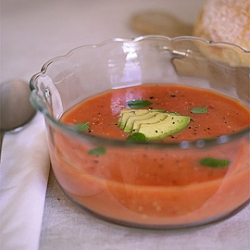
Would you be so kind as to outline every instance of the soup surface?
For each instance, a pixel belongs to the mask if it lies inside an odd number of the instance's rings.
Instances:
[[[104,145],[90,142],[60,131],[55,132],[51,141],[51,158],[54,172],[61,186],[67,194],[79,204],[104,217],[117,221],[140,225],[192,225],[213,219],[231,212],[249,199],[249,138],[245,137],[240,138],[230,143],[220,144],[212,147],[192,149],[155,147],[148,145],[138,146],[134,144],[128,146]],[[174,85],[144,85],[114,90],[98,95],[83,101],[64,114],[61,119],[62,123],[72,124],[88,124],[87,129],[82,132],[120,140],[126,140],[129,134],[124,132],[117,124],[121,110],[129,108],[128,103],[134,100],[147,100],[150,104],[145,108],[154,109],[163,109],[170,112],[176,112],[184,116],[190,116],[190,123],[181,131],[163,139],[159,142],[175,142],[185,140],[194,140],[215,137],[235,132],[249,125],[249,110],[238,102],[212,91],[172,84]]]
[[[62,116],[62,122],[70,124],[75,124],[85,122],[89,123],[89,128],[88,133],[105,137],[117,139],[126,139],[128,135],[119,128],[117,124],[121,110],[128,107],[128,102],[134,100],[146,100],[152,103],[146,107],[150,109],[162,109],[169,112],[176,112],[182,115],[191,117],[191,121],[186,129],[165,139],[164,141],[170,141],[193,140],[209,138],[232,133],[249,125],[249,110],[238,102],[214,92],[202,89],[195,88],[177,85],[142,85],[134,87],[118,89],[107,92],[84,101]],[[206,108],[206,112],[191,113],[192,109],[198,109]]]

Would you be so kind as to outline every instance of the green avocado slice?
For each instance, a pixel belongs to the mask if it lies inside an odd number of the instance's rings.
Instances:
[[[164,112],[164,110],[158,109],[123,109],[120,114],[120,116],[118,121],[118,125],[121,129],[125,130],[124,129],[129,118],[135,116],[140,116],[146,114],[151,114],[151,112]],[[129,130],[128,132],[130,132]]]
[[[171,135],[180,131],[186,127],[190,121],[190,116],[181,116],[180,114],[173,112],[166,112],[161,109],[125,109],[121,111],[120,116],[118,122],[118,126],[126,132],[130,133],[134,133],[138,132],[144,134],[147,140],[159,140]]]
[[[163,112],[165,113],[157,113],[152,116],[153,117],[149,117],[146,119],[138,119],[134,120],[132,131],[133,133],[138,132],[141,125],[141,124],[145,124],[156,123],[161,121],[167,118],[167,117],[171,114]]]
[[[148,141],[149,140],[159,140],[176,133],[182,130],[188,125],[190,121],[190,117],[188,116],[172,115],[168,115],[164,120],[154,123],[146,124],[148,123],[142,123],[139,128],[138,132],[144,134]]]
[[[164,111],[161,110],[148,110],[148,112],[144,114],[140,115],[131,115],[127,120],[125,126],[123,130],[125,131],[123,132],[132,132],[133,130],[134,123],[135,121],[139,121],[139,120],[143,121],[145,120],[153,117],[160,112],[160,113]]]
[[[142,109],[138,110],[132,109],[123,109],[120,114],[120,117],[118,121],[118,126],[122,129],[124,129],[125,126],[127,121],[130,116],[138,115],[142,115],[147,113],[150,111],[147,109]]]

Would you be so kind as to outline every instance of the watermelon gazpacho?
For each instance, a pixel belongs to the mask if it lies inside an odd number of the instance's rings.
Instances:
[[[102,217],[125,224],[148,226],[173,227],[193,225],[205,223],[227,215],[245,203],[249,200],[249,139],[246,135],[227,142],[226,135],[234,134],[249,127],[249,119],[250,113],[248,108],[236,100],[212,91],[174,84],[145,84],[136,86],[112,90],[92,97],[81,102],[62,115],[61,122],[71,126],[78,131],[77,136],[57,131],[50,141],[56,146],[51,152],[51,158],[55,174],[62,188],[74,201]],[[81,133],[89,135],[92,140],[88,141]],[[114,143],[106,143],[107,139],[113,140]],[[218,143],[213,139],[218,137]]]

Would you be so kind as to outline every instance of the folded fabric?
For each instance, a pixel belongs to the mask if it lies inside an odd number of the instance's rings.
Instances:
[[[15,132],[9,132],[5,134],[3,141],[2,153],[0,169],[0,217],[1,221],[0,240],[0,248],[9,250],[16,249],[34,250],[38,249],[46,191],[50,164],[46,138],[45,126],[42,114],[36,114],[33,120],[27,125]]]

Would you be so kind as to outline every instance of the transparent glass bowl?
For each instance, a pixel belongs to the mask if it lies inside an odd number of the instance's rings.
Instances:
[[[71,127],[61,123],[59,119],[63,113],[84,99],[106,91],[112,89],[148,83],[166,84],[175,83],[213,90],[236,99],[248,107],[250,103],[249,90],[249,78],[250,70],[247,64],[249,57],[249,52],[231,44],[223,43],[213,43],[194,37],[179,37],[172,39],[161,36],[147,36],[134,39],[113,39],[96,45],[82,46],[71,51],[67,55],[55,58],[45,63],[41,71],[33,76],[30,83],[32,89],[31,100],[34,107],[43,113],[46,123],[50,156],[54,173],[61,188],[71,200],[100,218],[123,225],[145,228],[161,228],[165,229],[189,227],[214,222],[228,217],[240,210],[249,202],[250,193],[249,184],[250,169],[249,162],[249,127],[231,135],[226,135],[208,140],[186,141],[175,143],[135,143],[114,140],[77,132]],[[187,159],[192,159],[195,163],[201,155],[212,155],[215,151],[218,157],[227,155],[232,163],[222,178],[211,181],[196,182],[188,185],[157,185],[157,178],[149,185],[141,185],[137,183],[137,176],[155,175],[161,177],[163,173],[155,173],[156,165],[154,159],[160,159],[167,153],[176,157],[176,168]],[[97,157],[88,155],[88,149],[99,146],[105,147],[107,154]],[[142,157],[145,153],[149,159],[146,167],[143,163]],[[167,165],[169,160],[165,159],[162,164]]]

